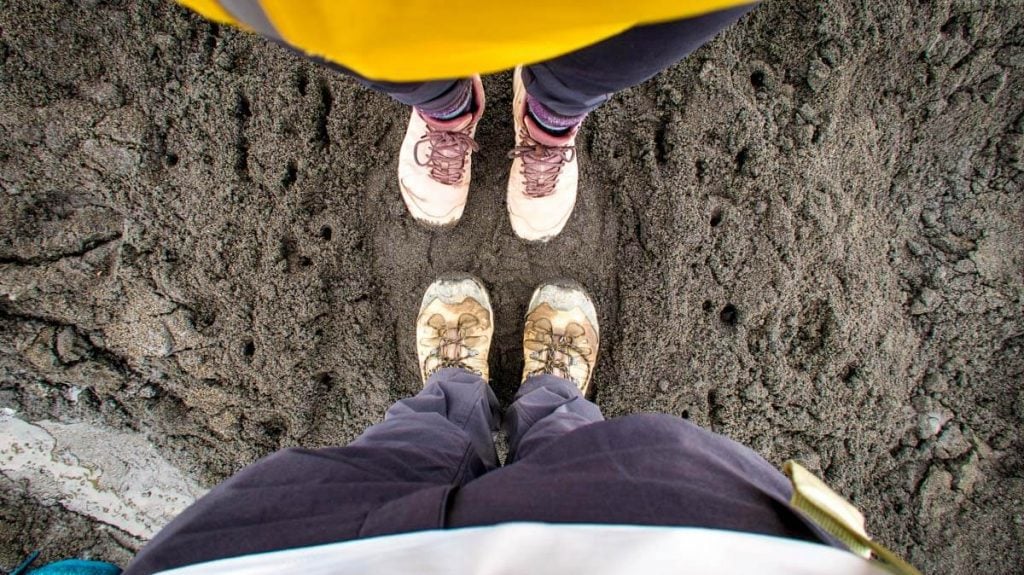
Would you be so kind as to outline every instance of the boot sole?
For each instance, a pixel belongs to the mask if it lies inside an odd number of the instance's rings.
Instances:
[[[515,215],[509,208],[508,212],[510,221],[514,232],[518,238],[528,242],[542,244],[546,243],[558,236],[564,229],[572,215],[573,209],[558,224],[547,231],[541,232],[537,235],[525,234],[520,231],[522,229],[532,229],[526,222],[525,218]],[[517,222],[521,222],[519,227],[516,226]]]
[[[425,215],[418,207],[415,202],[410,198],[411,194],[405,185],[399,179],[399,186],[403,201],[409,213],[415,222],[428,229],[434,231],[441,231],[453,228],[459,223],[464,212],[466,204],[456,206],[444,216],[457,212],[458,211],[459,215],[450,220],[446,220]]]

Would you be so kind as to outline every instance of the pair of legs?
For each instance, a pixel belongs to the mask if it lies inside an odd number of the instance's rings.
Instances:
[[[739,530],[823,542],[830,540],[788,506],[791,486],[781,474],[749,448],[668,415],[637,415],[605,421],[599,408],[585,398],[598,345],[593,306],[578,287],[563,283],[540,286],[529,304],[524,333],[524,380],[502,423],[498,404],[487,382],[486,358],[493,326],[486,292],[478,281],[466,277],[435,281],[427,291],[417,322],[418,355],[426,380],[421,393],[393,404],[382,421],[346,447],[283,450],[252,465],[222,483],[161,531],[128,567],[126,574],[137,575],[221,558],[420,530],[490,525],[510,521],[695,526]],[[507,432],[510,449],[505,465],[500,467],[492,436],[501,426]]]
[[[576,201],[579,170],[574,142],[584,117],[620,90],[639,84],[690,54],[754,7],[746,5],[683,20],[636,27],[604,41],[548,61],[516,68],[512,114],[516,132],[506,198],[512,228],[520,238],[530,241],[547,241],[559,234],[569,220]],[[471,154],[480,147],[474,139],[476,127],[485,109],[485,97],[479,77],[410,83],[383,82],[366,79],[339,65],[326,64],[353,76],[369,88],[389,94],[397,100],[414,108],[399,156],[399,186],[409,212],[416,220],[433,227],[453,226],[461,217],[468,198],[471,175]]]
[[[567,117],[578,117],[592,111],[608,100],[614,93],[639,84],[686,57],[752,9],[755,5],[746,5],[683,20],[636,27],[593,45],[548,61],[523,67],[524,79],[528,93],[545,107],[555,114]],[[469,78],[413,83],[378,82],[366,79],[342,67],[332,66],[355,78],[369,88],[386,93],[403,104],[416,107],[428,113],[435,113],[451,108],[458,96],[458,84],[470,82]]]

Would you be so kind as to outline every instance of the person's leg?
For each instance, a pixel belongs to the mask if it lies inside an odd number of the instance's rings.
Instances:
[[[394,99],[404,104],[415,107],[422,114],[430,118],[440,120],[449,120],[463,115],[472,110],[475,103],[472,78],[449,81],[434,81],[418,83],[386,83],[376,82],[357,77],[362,84],[372,89],[386,93]]]
[[[755,452],[722,436],[710,432],[677,417],[651,414],[630,416],[582,426],[545,442],[538,448],[522,453],[517,461],[465,485],[452,497],[446,527],[467,527],[514,521],[687,526],[734,530],[837,544],[787,505],[792,492],[788,480]]]
[[[415,82],[391,82],[371,80],[341,65],[316,57],[305,55],[304,56],[326,67],[351,77],[360,84],[372,90],[386,94],[402,104],[414,107],[425,115],[432,118],[447,119],[454,118],[467,112],[475,102],[472,87],[473,79],[469,78]]]
[[[576,117],[578,123],[585,115],[605,102],[613,93],[641,83],[686,57],[754,8],[757,4],[750,4],[688,19],[636,27],[593,45],[548,61],[523,67],[523,75],[531,112],[546,124],[554,122],[563,124]]]
[[[467,202],[471,178],[471,156],[479,148],[474,139],[475,131],[486,105],[486,98],[480,77],[419,82],[387,82],[368,79],[345,67],[327,60],[300,52],[285,43],[277,41],[283,46],[296,52],[306,58],[352,78],[367,88],[387,94],[397,101],[412,107],[409,123],[399,152],[398,183],[403,200],[411,216],[429,227],[443,227],[454,225],[461,218]]]
[[[128,574],[143,574],[225,557],[346,540],[374,534],[439,527],[444,502],[451,488],[465,483],[497,465],[490,433],[497,425],[497,403],[487,383],[477,375],[458,369],[447,369],[436,372],[419,395],[397,402],[386,414],[384,422],[374,426],[346,447],[318,449],[285,449],[252,464],[213,489],[159,532],[126,569]],[[398,508],[402,516],[382,512],[382,506]],[[401,500],[404,505],[386,505]]]
[[[608,99],[612,93],[640,83],[688,55],[751,9],[753,4],[677,21],[636,27],[598,43],[548,61],[519,68],[514,73],[513,119],[515,123],[516,145],[510,155],[512,160],[506,198],[512,228],[520,238],[530,241],[547,241],[559,234],[568,223],[577,199],[579,171],[575,144],[579,129],[586,115]]]
[[[513,403],[506,412],[503,425],[509,438],[509,453],[506,464],[510,464],[534,452],[559,437],[578,428],[604,419],[599,408],[584,398],[576,384],[571,381],[549,374],[530,376],[520,387]]]
[[[427,114],[432,115],[457,105],[460,98],[471,96],[469,92],[470,78],[458,79],[401,83],[370,80],[350,69],[321,57],[310,54],[291,45],[283,39],[281,33],[271,21],[259,3],[248,0],[221,0],[220,7],[225,10],[236,20],[265,38],[305,58],[352,77],[363,85],[373,90],[386,93],[404,104],[416,107]]]
[[[149,573],[189,564],[252,553],[347,540],[371,534],[439,527],[441,510],[450,489],[481,475],[498,464],[490,434],[497,426],[497,402],[487,383],[479,376],[460,369],[447,369],[436,372],[418,395],[398,402],[388,410],[383,422],[372,427],[346,447],[318,449],[285,449],[250,465],[214,488],[160,531],[127,568],[129,574]],[[379,512],[384,505],[402,499],[401,516]]]
[[[368,429],[363,435],[345,447],[320,449],[285,449],[251,465],[219,485],[176,518],[143,549],[126,570],[129,575],[142,574],[227,557],[443,526],[450,492],[498,465],[492,438],[499,419],[497,401],[486,380],[488,351],[493,331],[490,301],[480,281],[465,276],[437,280],[426,291],[417,320],[417,354],[425,388],[413,398],[403,399],[389,409],[383,422]]]
[[[504,427],[508,436],[510,449],[507,463],[511,463],[537,450],[554,439],[582,426],[603,420],[600,409],[585,398],[590,389],[599,346],[598,325],[596,308],[584,289],[577,284],[565,280],[545,283],[536,288],[528,305],[523,335],[524,366],[522,383],[512,404],[505,414]]]
[[[460,454],[463,464],[451,473],[457,484],[480,475],[487,470],[498,467],[498,460],[492,436],[500,419],[498,402],[488,383],[479,375],[460,368],[441,368],[431,375],[425,388],[416,396],[398,401],[386,412],[384,422],[369,428],[348,446],[352,447],[405,449],[412,443],[419,448],[424,430],[430,434],[444,433],[447,444],[467,441],[474,451]],[[444,480],[445,469],[436,469],[432,472],[441,473]]]
[[[789,507],[790,484],[778,471],[750,449],[679,418],[663,415],[639,415],[605,422],[598,407],[585,399],[597,357],[598,327],[594,305],[579,286],[564,281],[540,286],[530,300],[524,332],[524,381],[504,420],[511,448],[506,466],[466,484],[451,497],[446,527],[479,526],[511,521],[696,526],[739,530],[832,543]]]

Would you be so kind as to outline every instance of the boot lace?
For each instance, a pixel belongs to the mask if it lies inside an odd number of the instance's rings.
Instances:
[[[424,363],[431,366],[427,372],[428,376],[439,369],[452,367],[465,369],[480,374],[481,372],[467,364],[467,360],[480,355],[477,347],[485,337],[472,335],[474,329],[480,324],[480,320],[475,316],[467,313],[460,316],[455,325],[450,325],[441,314],[433,314],[426,324],[434,330],[434,334],[421,340],[421,344],[428,346],[431,350]]]
[[[413,154],[417,165],[429,168],[431,178],[444,185],[454,185],[462,179],[464,167],[470,151],[477,151],[479,147],[475,140],[467,133],[463,131],[447,131],[437,130],[428,125],[427,131],[415,145]],[[421,160],[421,148],[424,144],[429,146],[429,153],[425,160]]]
[[[528,375],[552,374],[569,380],[578,385],[582,383],[572,375],[571,368],[582,364],[586,366],[589,374],[591,347],[585,336],[585,329],[577,323],[570,323],[560,332],[555,330],[549,320],[541,319],[532,323],[532,329],[528,330],[528,337],[524,342],[526,349],[530,351],[530,358],[540,363],[539,367],[530,371]]]
[[[576,150],[575,146],[546,146],[531,139],[525,129],[521,133],[523,144],[512,149],[507,156],[511,159],[521,158],[523,168],[522,172],[525,182],[524,194],[529,197],[538,198],[550,195],[554,192],[557,179],[563,166],[575,158]]]

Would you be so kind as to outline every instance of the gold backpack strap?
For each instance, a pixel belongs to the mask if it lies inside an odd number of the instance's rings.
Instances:
[[[783,471],[792,483],[793,493],[790,505],[805,515],[819,527],[849,547],[852,552],[868,559],[872,559],[889,571],[898,575],[922,575],[918,570],[885,547],[873,541],[867,534],[865,527],[865,519],[859,510],[835,492],[826,484],[795,461],[789,460],[783,465]]]

